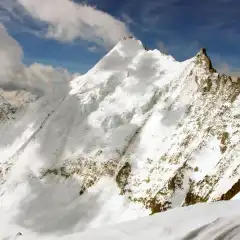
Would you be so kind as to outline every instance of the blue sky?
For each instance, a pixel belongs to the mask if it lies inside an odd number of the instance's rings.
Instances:
[[[0,7],[0,20],[5,26],[12,37],[17,40],[24,50],[24,63],[29,64],[39,62],[59,67],[64,67],[70,70],[84,73],[94,65],[124,34],[129,33],[139,39],[150,49],[157,48],[172,55],[178,60],[182,61],[195,55],[202,46],[207,48],[215,66],[220,69],[231,72],[238,72],[240,64],[239,58],[240,52],[240,30],[239,26],[240,18],[240,1],[236,0],[90,0],[86,1],[76,0],[72,3],[76,10],[65,4],[69,0],[55,0],[55,7],[48,5],[54,0],[44,0],[46,4],[45,9],[42,4],[37,5],[40,0],[1,0]],[[93,7],[86,9],[77,8],[85,3]],[[91,10],[90,15],[84,15],[85,10]],[[103,30],[97,33],[98,29]]]

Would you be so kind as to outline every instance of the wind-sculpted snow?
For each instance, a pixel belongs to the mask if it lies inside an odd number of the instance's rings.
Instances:
[[[12,229],[11,233],[7,239],[25,239],[23,240],[40,239],[53,240],[57,239],[64,240],[76,240],[80,239],[89,240],[110,240],[114,239],[119,240],[144,240],[148,238],[154,240],[162,239],[167,240],[201,240],[206,239],[210,240],[221,239],[225,240],[227,239],[238,240],[240,237],[240,226],[239,213],[240,201],[230,201],[228,202],[221,202],[209,204],[198,204],[190,207],[176,208],[163,213],[159,213],[153,216],[144,217],[136,220],[114,225],[105,226],[100,228],[90,229],[83,232],[78,232],[69,235],[59,234],[58,236],[42,234],[37,234],[33,232],[23,232],[21,229],[11,225]],[[72,213],[72,217],[76,215],[76,213]],[[69,222],[65,222],[66,225]]]
[[[0,134],[5,137],[0,139],[1,216],[4,216],[5,222],[17,225],[21,229],[26,229],[38,235],[49,234],[63,235],[85,230],[89,228],[133,219],[176,207],[202,202],[230,199],[239,192],[239,163],[240,137],[239,133],[240,115],[239,100],[240,82],[225,76],[220,76],[212,67],[211,62],[204,50],[192,59],[180,63],[156,50],[146,51],[139,40],[127,39],[122,41],[114,48],[92,69],[84,75],[76,78],[62,88],[53,81],[52,91],[47,91],[35,101],[29,104],[14,120],[0,123]]]
[[[179,240],[199,240],[206,239],[210,240],[217,239],[227,239],[238,240],[240,237],[240,228],[239,211],[240,201],[226,203],[222,202],[211,204],[199,204],[195,206],[186,208],[179,208],[149,217],[141,218],[141,219],[125,223],[106,227],[94,230],[95,231],[90,230],[82,233],[68,236],[65,238],[71,240],[78,239],[93,240],[98,239],[111,240],[109,239],[124,240],[144,240],[148,238],[153,240],[157,239],[172,240],[178,239]]]

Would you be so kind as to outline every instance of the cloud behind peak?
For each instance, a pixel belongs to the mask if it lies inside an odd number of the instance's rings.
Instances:
[[[66,0],[17,0],[20,4],[31,17],[39,21],[44,22],[47,26],[46,36],[64,42],[70,42],[79,39],[93,42],[106,47],[111,47],[117,43],[121,39],[125,36],[128,36],[130,33],[125,23],[115,18],[109,14],[97,9],[95,7],[84,4],[78,4],[72,1]]]

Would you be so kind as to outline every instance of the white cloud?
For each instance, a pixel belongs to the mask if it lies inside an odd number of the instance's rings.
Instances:
[[[17,18],[19,21],[21,18],[21,12],[18,13],[20,14],[16,14],[15,9],[17,8],[18,4],[16,1],[17,0],[1,0],[0,2],[0,6],[1,12],[0,10],[1,18],[1,19],[3,22],[8,21],[10,20],[9,16],[6,14],[10,14],[11,16],[12,17]]]
[[[168,49],[165,44],[164,42],[160,41],[158,41],[157,46],[161,53],[166,54],[168,54]]]
[[[97,52],[99,49],[95,46],[91,46],[87,48],[89,49],[88,50],[91,52]]]
[[[136,22],[129,16],[126,14],[124,13],[121,15],[123,20],[129,25],[131,24],[136,25]]]
[[[228,63],[224,60],[223,60],[221,56],[217,54],[213,54],[211,57],[211,58],[216,69],[219,73],[228,75],[234,77],[240,77],[240,68],[238,67],[236,67]]]
[[[240,77],[240,68],[237,68],[230,65],[227,63],[223,62],[219,64],[218,63],[217,68],[216,66],[218,72],[222,74],[227,74],[225,75]]]
[[[0,24],[0,87],[7,90],[24,89],[32,92],[38,94],[42,94],[48,91],[53,91],[57,82],[58,86],[58,92],[61,88],[64,90],[68,88],[68,83],[73,77],[67,70],[63,69],[57,69],[50,66],[35,63],[28,67],[22,63],[23,52],[21,46],[9,35],[4,26],[5,25]]]
[[[75,3],[69,0],[17,0],[28,13],[32,17],[47,24],[48,28],[46,35],[47,37],[56,39],[65,42],[70,42],[77,39],[87,40],[107,47],[111,47],[124,37],[130,34],[125,23],[118,20],[106,13],[91,6]]]
[[[23,54],[22,50],[20,46],[13,38],[9,36],[5,28],[1,23],[0,25],[0,80],[1,82],[6,81],[7,76],[14,74],[21,70],[23,66],[21,62]]]

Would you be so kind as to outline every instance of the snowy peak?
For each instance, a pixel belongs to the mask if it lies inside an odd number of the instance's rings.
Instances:
[[[113,51],[117,51],[123,56],[135,56],[139,50],[144,50],[144,48],[142,42],[139,40],[134,39],[136,38],[127,38],[122,40],[111,50]]]
[[[146,75],[155,75],[156,71],[161,72],[161,70],[168,68],[173,67],[173,64],[177,66],[179,63],[175,61],[172,57],[161,53],[157,50],[146,50],[142,43],[140,41],[133,38],[129,38],[121,41],[100,61],[100,67],[98,63],[97,66],[101,68],[101,64],[106,65],[109,67],[114,67],[110,70],[125,71],[141,71],[142,74],[147,68]],[[104,70],[106,69],[101,69]]]
[[[121,70],[125,70],[125,69],[129,62],[141,52],[145,51],[143,46],[141,42],[140,41],[133,38],[128,38],[121,40],[108,54],[107,53],[91,71],[90,69],[91,72],[97,69],[101,69],[105,71],[110,70],[116,70],[120,71]]]
[[[0,123],[0,131],[5,137],[0,139],[1,156],[0,161],[0,194],[6,222],[14,222],[39,233],[44,229],[50,232],[60,228],[69,216],[70,226],[65,230],[65,234],[110,223],[127,220],[181,206],[232,198],[239,190],[240,164],[239,103],[240,83],[215,72],[205,50],[201,50],[197,56],[181,63],[155,50],[145,50],[141,42],[133,38],[128,38],[121,41],[86,74],[76,78],[67,84],[60,84],[56,76],[52,90],[27,106],[25,113],[14,121]]]

